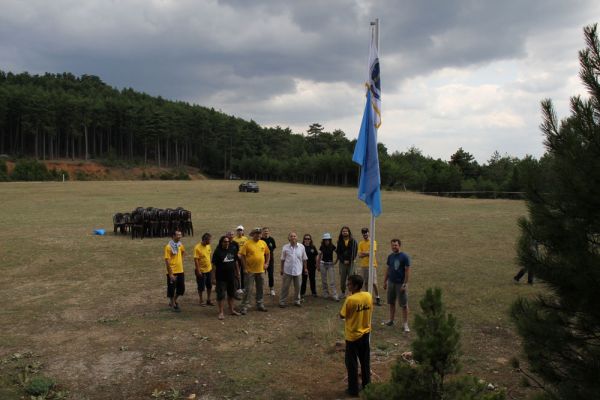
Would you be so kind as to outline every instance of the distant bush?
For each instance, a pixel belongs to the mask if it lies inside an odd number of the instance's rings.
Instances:
[[[44,181],[51,180],[52,177],[47,168],[46,165],[35,160],[29,160],[20,160],[16,162],[14,170],[10,176],[11,180],[18,181]]]
[[[191,179],[189,175],[185,170],[181,169],[178,170],[162,172],[159,177],[160,180],[189,180]]]
[[[78,181],[86,181],[93,180],[93,176],[92,176],[84,171],[82,170],[77,170],[75,173],[75,179]]]
[[[7,166],[5,160],[1,159],[0,160],[0,182],[5,182],[9,180],[9,178],[7,170]]]

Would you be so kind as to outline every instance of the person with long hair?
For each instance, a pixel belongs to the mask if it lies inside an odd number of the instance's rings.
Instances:
[[[358,245],[356,241],[352,236],[351,229],[347,226],[343,226],[340,231],[336,248],[339,264],[340,284],[341,294],[340,298],[342,299],[345,297],[346,287],[346,282],[349,276],[354,273],[354,261],[357,255],[358,249]]]
[[[316,281],[315,277],[317,268],[317,264],[316,262],[318,254],[318,250],[316,248],[313,243],[312,236],[309,234],[303,234],[303,243],[307,257],[307,264],[308,274],[302,274],[301,295],[303,299],[306,293],[307,285],[307,281],[311,282],[310,283],[310,287],[311,291],[313,297],[317,297],[316,285]]]
[[[239,260],[237,252],[237,247],[231,245],[231,239],[226,236],[222,236],[219,240],[218,246],[213,253],[212,258],[212,263],[215,267],[214,277],[215,281],[217,302],[219,311],[218,317],[220,320],[224,319],[224,303],[225,295],[227,295],[228,307],[230,315],[238,316],[240,315],[233,307],[233,303],[235,296],[235,282],[239,277],[240,273],[239,264]]]

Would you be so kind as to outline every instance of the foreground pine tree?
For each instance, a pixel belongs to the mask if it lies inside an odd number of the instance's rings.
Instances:
[[[531,370],[542,379],[544,391],[542,397],[550,399],[600,399],[600,84],[598,80],[600,73],[600,48],[596,25],[584,28],[587,48],[579,53],[581,67],[580,76],[589,93],[589,99],[583,99],[578,96],[571,99],[571,116],[559,122],[549,99],[542,103],[544,119],[541,127],[545,135],[545,145],[550,159],[549,170],[542,173],[550,179],[551,185],[533,184],[528,193],[529,216],[519,221],[522,233],[518,250],[519,263],[534,274],[548,288],[544,294],[534,299],[520,299],[512,306],[512,317],[523,340],[524,351]]]
[[[429,288],[420,303],[422,314],[415,317],[414,327],[418,337],[412,344],[414,361],[418,362],[414,366],[400,358],[392,368],[392,377],[388,383],[369,384],[362,394],[365,399],[374,400],[500,400],[506,398],[503,392],[491,391],[476,378],[471,376],[463,377],[452,375],[459,370],[460,338],[457,321],[452,314],[447,314],[443,305],[441,288]]]

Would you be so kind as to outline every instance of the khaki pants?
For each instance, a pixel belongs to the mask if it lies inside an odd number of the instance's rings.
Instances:
[[[337,298],[337,294],[335,282],[335,266],[333,262],[320,262],[320,269],[322,282],[323,294],[324,297],[330,297]]]
[[[241,304],[242,308],[248,308],[250,303],[254,286],[256,287],[256,304],[258,308],[264,306],[263,293],[264,277],[264,273],[244,273],[244,277],[245,289],[243,299]]]
[[[280,295],[280,305],[285,305],[287,300],[289,290],[291,283],[293,283],[294,289],[294,295],[293,299],[295,304],[301,304],[300,289],[301,279],[301,275],[295,276],[284,273],[282,281],[282,287]]]

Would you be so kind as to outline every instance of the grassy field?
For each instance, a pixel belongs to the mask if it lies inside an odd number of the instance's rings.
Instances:
[[[220,181],[162,182],[129,182],[0,183],[0,298],[4,305],[0,310],[0,398],[19,398],[24,394],[18,383],[28,379],[23,368],[54,378],[66,397],[76,399],[186,398],[193,393],[199,398],[342,398],[345,385],[343,354],[343,322],[337,318],[340,303],[310,298],[302,309],[278,309],[274,299],[267,298],[268,313],[249,312],[246,317],[230,317],[218,322],[215,307],[198,307],[192,270],[191,248],[207,230],[217,237],[241,223],[244,227],[269,226],[278,244],[276,259],[290,229],[318,237],[326,231],[337,237],[341,225],[349,225],[356,236],[370,223],[368,209],[356,199],[355,188],[335,188],[261,182],[261,193],[237,193],[237,182]],[[508,360],[519,353],[519,342],[508,316],[508,308],[517,295],[533,295],[539,286],[516,285],[511,281],[516,269],[514,245],[518,235],[517,219],[527,211],[522,201],[435,198],[407,193],[384,192],[382,217],[377,219],[378,259],[383,264],[392,237],[401,237],[404,251],[411,255],[413,264],[410,292],[411,312],[418,312],[418,301],[429,286],[442,287],[446,306],[461,322],[464,371],[506,388],[511,396],[522,397],[518,374],[512,371]],[[139,206],[184,207],[192,211],[196,236],[182,239],[189,251],[185,263],[188,287],[180,315],[170,312],[164,294],[164,265],[161,259],[165,239],[133,240],[112,234],[112,214]],[[378,325],[387,317],[387,306],[375,309],[372,349],[374,381],[388,379],[389,367],[400,353],[409,350],[414,333],[403,335],[399,326],[389,328]],[[94,228],[107,228],[108,236],[92,236]]]

